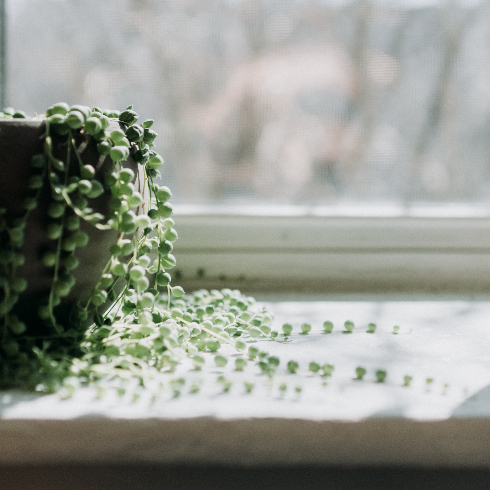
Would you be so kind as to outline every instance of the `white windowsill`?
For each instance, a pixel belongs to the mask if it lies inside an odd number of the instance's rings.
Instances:
[[[490,302],[481,301],[387,301],[380,298],[370,301],[276,302],[270,305],[276,315],[276,329],[285,321],[290,321],[298,333],[300,322],[309,321],[314,329],[307,337],[296,334],[292,344],[265,342],[264,348],[284,361],[294,357],[302,366],[298,375],[279,374],[277,382],[287,382],[288,389],[282,400],[276,383],[270,389],[263,378],[252,376],[258,386],[250,396],[243,393],[242,375],[225,367],[225,375],[235,382],[229,394],[218,394],[216,385],[206,377],[201,394],[183,396],[153,407],[118,399],[94,400],[84,392],[71,400],[61,401],[52,396],[36,396],[14,392],[0,392],[0,464],[63,463],[165,463],[259,465],[315,464],[332,465],[394,465],[428,467],[490,467],[488,436],[490,429],[490,373],[487,343],[482,341],[487,334]],[[309,376],[306,367],[312,359],[337,366],[330,380]],[[358,332],[350,335],[340,333],[345,319],[354,320]],[[366,382],[353,381],[354,369],[361,364],[367,369]],[[381,368],[388,370],[387,384],[375,383],[373,372]],[[334,334],[320,334],[322,321],[331,319],[335,325]],[[378,324],[378,332],[372,335],[362,332],[371,320]],[[414,376],[411,387],[401,386],[405,373]],[[293,387],[299,383],[304,387],[301,396],[296,396]],[[400,335],[391,334],[394,323],[400,326]],[[427,388],[426,377],[433,377],[433,383]],[[217,372],[210,362],[209,371]]]
[[[486,216],[330,216],[311,213],[294,215],[193,213],[177,208],[176,226],[179,236],[175,249],[178,265],[186,290],[202,287],[238,287],[271,302],[278,329],[284,321],[292,322],[297,333],[302,322],[311,322],[315,333],[305,336],[296,335],[293,344],[267,344],[266,349],[284,359],[295,358],[303,365],[314,359],[336,365],[336,371],[326,387],[304,373],[293,381],[287,374],[282,377],[289,383],[302,382],[303,394],[297,399],[291,386],[283,400],[263,386],[251,395],[244,395],[239,374],[231,394],[217,395],[214,384],[199,395],[188,395],[151,408],[114,399],[95,401],[86,392],[69,401],[15,392],[0,392],[0,464],[131,463],[269,465],[308,464],[349,466],[490,467],[488,436],[490,429],[490,364],[486,344],[490,303],[484,293],[490,290],[490,218]],[[321,335],[321,322],[331,319],[339,330],[346,319],[353,320],[360,331],[373,320],[380,331],[372,336],[365,333]],[[366,367],[372,382],[360,383],[351,379],[358,364]],[[374,370],[387,368],[390,384],[372,383]],[[414,375],[413,386],[406,388],[399,385],[404,374]],[[433,301],[424,293],[432,288],[447,294]],[[400,335],[390,333],[394,324],[401,326]],[[435,380],[428,390],[425,382],[428,376]],[[383,289],[391,294],[378,296],[372,293]],[[403,291],[403,299],[395,299],[396,290]],[[315,290],[314,298],[299,293]],[[356,291],[354,301],[345,293]],[[196,276],[199,268],[205,269],[202,277]],[[468,299],[480,292],[479,301]],[[462,290],[466,299],[456,299]]]

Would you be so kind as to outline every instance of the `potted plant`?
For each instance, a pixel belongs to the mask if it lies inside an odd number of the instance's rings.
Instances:
[[[176,239],[169,188],[156,183],[163,160],[152,148],[156,133],[151,129],[152,119],[138,125],[138,116],[130,106],[121,112],[61,103],[49,107],[44,116],[28,119],[21,113],[7,108],[0,115],[1,190],[0,195],[0,387],[18,386],[50,392],[78,383],[95,383],[100,379],[121,377],[123,383],[128,372],[143,379],[142,360],[153,367],[153,377],[173,369],[183,355],[190,357],[198,370],[205,361],[199,352],[216,352],[222,342],[230,342],[242,353],[246,347],[241,335],[277,337],[270,329],[271,316],[249,311],[254,302],[237,291],[199,291],[187,297],[179,286],[172,287],[169,270],[174,267],[173,244]]]
[[[111,211],[111,193],[104,188],[104,180],[110,175],[108,157],[102,160],[97,149],[97,141],[88,132],[71,130],[63,135],[64,129],[51,123],[60,117],[58,112],[47,119],[1,118],[0,123],[0,152],[2,159],[0,178],[2,185],[0,200],[2,235],[2,299],[1,314],[9,328],[38,335],[49,332],[53,326],[72,324],[72,306],[95,286],[97,275],[109,258],[107,244],[114,240],[116,232],[96,223]],[[70,191],[63,196],[60,182],[69,186]],[[60,105],[51,110],[63,112],[67,108]],[[128,160],[133,167],[135,162]]]
[[[122,394],[130,389],[137,398],[143,391],[154,398],[199,390],[199,383],[172,374],[185,359],[198,372],[209,357],[217,367],[224,367],[230,359],[219,351],[222,344],[230,344],[234,351],[234,370],[243,371],[248,362],[256,365],[268,380],[272,379],[281,361],[258,347],[256,340],[288,341],[293,327],[287,323],[282,326],[282,335],[272,329],[273,316],[237,290],[200,290],[186,295],[180,286],[172,286],[169,272],[176,264],[172,246],[178,237],[172,217],[171,190],[158,183],[163,158],[152,149],[157,134],[151,129],[153,120],[138,123],[138,114],[129,106],[123,112],[59,103],[48,108],[44,115],[29,120],[22,112],[6,109],[0,114],[0,320],[0,388],[18,387],[70,396],[78,386],[93,386],[102,394],[108,387]],[[325,377],[332,376],[334,365],[311,362],[308,367],[310,374]],[[218,373],[215,378],[223,391],[228,391],[232,382]],[[283,363],[287,373],[295,374],[299,364],[292,359]],[[244,379],[245,392],[250,392],[256,382],[252,379]],[[354,379],[362,380],[367,370],[358,366]],[[323,326],[325,335],[332,332],[333,324],[327,320]],[[387,372],[380,370],[375,374],[378,381],[383,383]],[[353,322],[345,322],[344,333],[352,333]],[[306,336],[312,327],[305,322],[300,328]],[[367,332],[372,334],[377,327],[370,323]]]

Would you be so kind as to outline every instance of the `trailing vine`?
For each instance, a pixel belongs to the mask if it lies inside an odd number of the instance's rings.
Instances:
[[[163,158],[152,149],[156,136],[150,119],[138,124],[138,115],[130,106],[121,112],[61,103],[51,106],[40,119],[44,121],[43,150],[32,157],[28,190],[21,215],[11,216],[6,208],[0,210],[0,388],[16,387],[69,396],[80,386],[93,386],[101,396],[109,388],[136,398],[144,393],[153,400],[162,396],[177,396],[184,392],[194,393],[200,389],[199,372],[206,363],[223,369],[232,359],[234,371],[243,372],[250,363],[268,381],[274,380],[277,373],[295,374],[301,366],[293,359],[285,362],[257,347],[256,341],[289,342],[293,331],[292,324],[283,324],[281,333],[273,329],[273,315],[237,290],[200,290],[187,295],[180,286],[172,286],[170,271],[176,264],[172,246],[178,237],[172,217],[171,190],[158,184]],[[50,245],[39,258],[50,275],[49,293],[38,307],[36,325],[29,325],[15,312],[29,286],[29,277],[21,276],[28,220],[45,195],[48,199],[44,232]],[[108,250],[108,259],[89,293],[79,298],[67,317],[63,315],[62,307],[76,286],[75,272],[79,266],[77,253],[91,241],[87,226],[94,230],[114,233],[114,239]],[[326,379],[333,375],[334,365],[314,361],[307,366],[308,374]],[[89,144],[96,147],[97,161],[93,164],[84,161],[84,152]],[[0,113],[0,119],[24,118],[26,114],[9,108]],[[216,374],[216,381],[224,393],[230,389],[231,381],[222,374]],[[254,389],[256,378],[244,376],[243,389],[247,394]],[[367,370],[359,365],[352,378],[363,381]],[[109,193],[112,197],[107,210],[97,199]],[[327,321],[322,325],[324,334],[333,334],[333,322]],[[185,363],[190,376],[178,376],[175,370]],[[375,374],[377,382],[385,382],[387,372],[379,369]],[[347,320],[342,332],[353,333],[355,324]],[[308,335],[313,328],[305,322],[300,328],[303,335]],[[284,393],[287,383],[278,380],[278,390]],[[408,386],[412,378],[408,375],[398,384]],[[366,333],[374,333],[377,325],[369,324]],[[302,385],[293,382],[294,390],[299,394]],[[221,353],[225,345],[231,354]]]

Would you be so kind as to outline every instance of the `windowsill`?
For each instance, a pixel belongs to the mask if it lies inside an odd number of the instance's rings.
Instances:
[[[312,323],[313,332],[306,336],[294,334],[294,342],[286,344],[267,342],[264,348],[284,361],[295,358],[304,371],[296,375],[280,374],[276,380],[287,383],[288,389],[281,400],[277,384],[270,389],[263,378],[251,375],[256,384],[253,394],[243,394],[243,374],[226,369],[226,376],[235,381],[229,394],[218,394],[216,384],[205,379],[201,393],[169,400],[152,408],[118,399],[93,400],[85,391],[70,400],[62,401],[53,396],[43,396],[14,392],[0,392],[0,464],[69,463],[163,463],[259,465],[311,464],[338,465],[398,465],[472,467],[489,467],[488,432],[490,428],[490,366],[487,345],[481,340],[487,336],[490,302],[481,301],[437,299],[423,301],[383,299],[378,297],[361,301],[275,301],[269,305],[276,315],[276,329],[285,321],[291,322],[298,333],[301,322]],[[336,366],[333,378],[321,379],[308,375],[306,367],[311,360]],[[355,322],[357,332],[350,335],[341,333],[342,325],[347,318]],[[353,381],[355,368],[360,365],[367,369],[366,382]],[[387,369],[387,383],[375,383],[373,374],[376,369]],[[332,320],[336,328],[332,334],[319,333],[325,319]],[[362,332],[371,320],[378,326],[376,334]],[[405,373],[414,377],[410,387],[401,387]],[[300,383],[303,388],[301,396],[295,394],[294,387]],[[391,334],[394,324],[401,326],[399,335]],[[428,387],[425,380],[430,377],[434,380]]]

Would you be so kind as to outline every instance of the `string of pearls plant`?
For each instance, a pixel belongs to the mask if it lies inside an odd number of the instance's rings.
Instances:
[[[207,363],[222,369],[232,359],[234,371],[242,373],[247,365],[255,366],[255,376],[242,378],[244,392],[252,392],[259,374],[270,382],[278,374],[295,374],[300,367],[294,359],[282,361],[257,347],[257,339],[266,339],[273,342],[289,342],[293,329],[291,324],[283,324],[281,333],[272,329],[273,316],[237,290],[202,290],[186,295],[180,286],[172,286],[169,272],[176,264],[172,246],[178,237],[172,217],[171,193],[168,187],[157,184],[164,159],[152,149],[157,134],[151,129],[152,119],[138,124],[138,116],[129,105],[123,112],[59,103],[49,108],[44,116],[43,152],[31,158],[30,195],[25,199],[23,216],[9,223],[6,208],[0,210],[0,388],[17,387],[70,397],[79,386],[92,386],[100,396],[112,389],[136,399],[142,395],[155,399],[200,391],[200,380],[195,376]],[[23,245],[29,238],[24,231],[29,214],[37,207],[41,190],[47,186],[51,197],[45,234],[54,246],[41,257],[43,265],[53,273],[49,299],[38,310],[39,321],[45,328],[43,335],[33,335],[12,311],[27,287],[29,278],[21,277],[18,272],[24,262]],[[55,309],[76,285],[72,272],[78,267],[77,251],[88,244],[90,236],[79,228],[82,221],[99,230],[116,230],[115,240],[110,249],[110,257],[90,294],[80,298],[68,325],[60,324]],[[81,156],[84,146],[92,137],[97,143],[99,167],[109,161],[110,169],[101,177],[94,166],[83,163]],[[328,378],[334,373],[334,365],[311,362],[305,367],[310,375]],[[107,214],[95,211],[92,202],[108,191],[113,194]],[[228,391],[232,383],[224,374],[214,376],[221,391]],[[23,118],[26,114],[5,108],[0,118]],[[62,158],[54,152],[54,140],[63,142],[67,154]],[[352,377],[361,381],[366,375],[366,368],[358,367]],[[377,382],[385,382],[386,371],[378,370],[375,374]],[[323,326],[323,333],[332,334],[333,324],[327,320]],[[353,322],[345,322],[343,332],[350,333],[355,329]],[[176,368],[186,365],[188,375],[176,375]],[[301,325],[301,334],[308,335],[312,325]],[[278,380],[279,391],[287,390],[287,383]],[[411,377],[407,374],[400,385],[410,385]],[[299,393],[302,385],[293,381],[291,386]],[[366,331],[373,334],[377,327],[370,323]],[[133,183],[139,175],[139,188]]]

